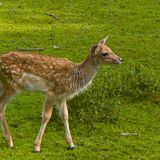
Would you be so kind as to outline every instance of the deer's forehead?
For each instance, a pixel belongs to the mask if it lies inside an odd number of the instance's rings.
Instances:
[[[102,50],[110,52],[112,52],[112,51],[108,46],[104,45],[102,46]]]

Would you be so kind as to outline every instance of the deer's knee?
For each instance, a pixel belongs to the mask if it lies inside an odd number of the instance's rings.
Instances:
[[[43,119],[42,117],[43,122],[48,122],[50,120],[51,116],[51,114],[47,113],[43,113]]]

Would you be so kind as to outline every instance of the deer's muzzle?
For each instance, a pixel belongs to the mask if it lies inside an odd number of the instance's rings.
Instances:
[[[116,64],[121,64],[122,62],[121,63],[122,59],[122,58],[119,57],[115,59],[114,62]]]

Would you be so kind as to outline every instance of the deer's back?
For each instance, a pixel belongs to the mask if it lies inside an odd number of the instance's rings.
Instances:
[[[8,83],[13,83],[21,87],[28,88],[26,89],[40,90],[44,91],[51,87],[50,85],[56,85],[56,83],[60,82],[62,79],[66,77],[69,72],[74,66],[74,64],[68,60],[63,58],[58,58],[46,56],[43,56],[38,54],[34,54],[26,52],[10,52],[8,53],[0,56],[0,74],[5,78]]]

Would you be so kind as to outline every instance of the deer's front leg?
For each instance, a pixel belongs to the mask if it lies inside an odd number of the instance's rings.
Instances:
[[[66,140],[69,145],[70,149],[74,149],[75,147],[73,143],[69,127],[68,118],[68,111],[67,107],[66,100],[62,100],[64,101],[61,101],[60,106],[60,113],[62,118],[64,122],[65,131],[66,135]]]
[[[54,98],[53,94],[47,94],[43,110],[42,119],[42,121],[39,133],[37,137],[35,142],[34,149],[37,153],[38,152],[40,151],[40,147],[42,140],[43,135],[48,122],[49,122],[50,118],[51,118],[53,106]]]

